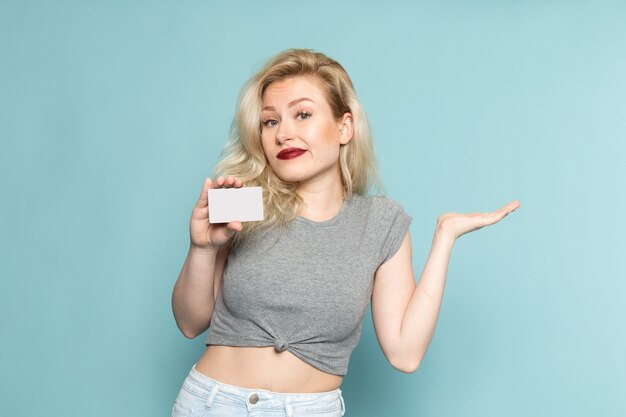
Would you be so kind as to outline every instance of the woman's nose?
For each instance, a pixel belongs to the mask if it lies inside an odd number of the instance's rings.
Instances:
[[[288,122],[281,121],[276,132],[276,145],[280,145],[294,138],[293,126]]]

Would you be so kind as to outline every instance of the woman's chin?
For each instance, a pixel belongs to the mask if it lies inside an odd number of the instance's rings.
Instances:
[[[290,171],[283,170],[279,171],[275,171],[275,173],[282,181],[287,182],[298,183],[307,179],[308,177],[302,173],[300,172],[296,172]]]
[[[284,182],[293,183],[297,184],[307,179],[306,178],[301,176],[291,175],[278,175],[278,177]]]

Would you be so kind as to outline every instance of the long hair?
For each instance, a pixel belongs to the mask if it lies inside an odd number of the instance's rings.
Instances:
[[[245,186],[262,186],[263,192],[265,221],[245,223],[243,230],[235,235],[236,239],[248,236],[254,231],[271,226],[282,227],[296,217],[303,204],[296,192],[297,183],[284,181],[274,173],[267,160],[261,144],[261,118],[263,94],[271,83],[295,76],[309,76],[319,80],[334,116],[338,119],[349,111],[353,117],[353,138],[346,144],[341,146],[339,159],[342,183],[347,199],[353,194],[366,195],[372,187],[381,188],[374,156],[371,135],[366,116],[350,78],[344,68],[336,61],[322,53],[307,49],[288,49],[270,58],[262,68],[245,83],[238,98],[235,117],[231,125],[229,137],[222,152],[221,159],[215,169],[215,175],[231,175],[243,180]]]

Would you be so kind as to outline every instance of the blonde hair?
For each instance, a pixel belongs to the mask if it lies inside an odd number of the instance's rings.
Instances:
[[[256,230],[270,226],[283,226],[295,218],[303,203],[296,192],[297,183],[283,181],[275,174],[267,161],[261,143],[261,118],[263,93],[271,83],[298,76],[311,76],[319,81],[334,115],[338,119],[349,111],[353,117],[353,138],[346,144],[341,146],[339,158],[342,184],[347,198],[353,193],[360,195],[366,194],[373,188],[381,189],[374,156],[371,135],[366,116],[350,78],[345,70],[338,62],[323,54],[309,49],[288,49],[270,58],[263,67],[244,84],[238,99],[235,116],[231,125],[230,134],[222,153],[221,159],[215,169],[215,175],[231,175],[241,179],[246,186],[261,186],[263,190],[265,221],[246,223],[242,231],[236,234],[237,239],[247,236]]]

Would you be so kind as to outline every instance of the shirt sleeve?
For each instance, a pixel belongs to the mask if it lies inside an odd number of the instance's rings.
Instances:
[[[387,230],[380,234],[386,237],[382,246],[380,264],[384,263],[390,259],[397,253],[401,246],[412,221],[412,217],[406,213],[402,206],[395,201],[390,199],[386,199],[386,209],[383,215],[384,222],[383,222]]]

